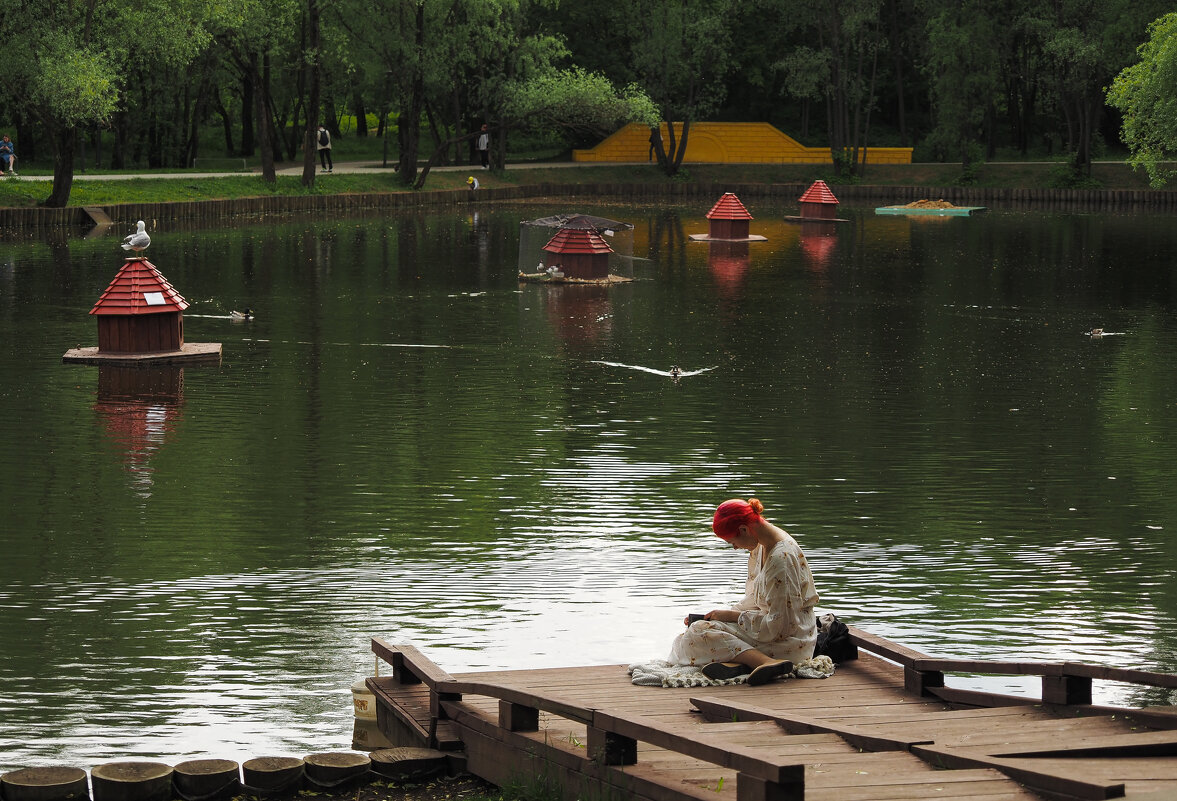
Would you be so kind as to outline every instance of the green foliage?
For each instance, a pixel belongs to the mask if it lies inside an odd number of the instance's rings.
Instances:
[[[1177,11],[1155,20],[1148,28],[1149,39],[1138,48],[1139,61],[1121,71],[1106,94],[1108,102],[1123,113],[1122,135],[1131,152],[1130,163],[1137,168],[1144,167],[1154,188],[1160,188],[1177,173],[1161,163],[1177,154]]]
[[[55,32],[43,40],[44,49],[39,55],[39,69],[32,75],[30,100],[47,108],[54,117],[67,127],[86,124],[107,122],[115,109],[118,96],[115,73],[106,54],[91,47],[80,47],[64,32]]]
[[[1065,189],[1102,189],[1102,183],[1088,175],[1085,169],[1073,157],[1067,161],[1052,165],[1048,178],[1048,186],[1052,188]]]
[[[518,121],[522,128],[539,131],[563,131],[579,136],[605,136],[631,121],[650,125],[657,124],[660,112],[652,101],[637,85],[630,85],[618,93],[605,77],[578,68],[548,72],[526,80],[511,83],[506,89],[503,110],[505,118]]]

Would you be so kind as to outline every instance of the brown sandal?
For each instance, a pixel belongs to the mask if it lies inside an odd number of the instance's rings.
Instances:
[[[739,663],[733,662],[712,662],[702,667],[702,673],[708,678],[714,680],[727,680],[748,674],[752,671],[749,666]]]
[[[748,677],[747,684],[754,686],[763,685],[779,677],[792,673],[794,665],[790,660],[778,660],[763,664],[752,670]]]

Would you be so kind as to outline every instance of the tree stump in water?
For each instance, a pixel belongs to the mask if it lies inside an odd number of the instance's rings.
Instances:
[[[236,761],[220,759],[202,759],[183,762],[174,766],[173,781],[176,795],[188,801],[200,801],[236,795],[240,787],[239,765]]]
[[[170,801],[172,790],[172,768],[164,763],[142,761],[111,762],[91,768],[91,776],[93,801]]]
[[[371,753],[372,771],[386,778],[403,780],[408,779],[424,779],[446,772],[448,768],[448,758],[445,753],[434,749],[406,747],[377,750]]]
[[[79,768],[58,766],[50,767],[27,768],[9,772],[0,776],[0,794],[8,801],[70,801],[74,799],[89,799],[89,790],[85,771]]]
[[[304,760],[300,758],[286,757],[259,757],[245,761],[242,765],[243,785],[248,792],[258,794],[271,796],[294,792],[301,788],[304,771]]]
[[[357,783],[370,773],[371,760],[367,755],[351,752],[337,752],[310,755],[305,758],[305,774],[309,782],[320,788],[331,788],[350,783]]]

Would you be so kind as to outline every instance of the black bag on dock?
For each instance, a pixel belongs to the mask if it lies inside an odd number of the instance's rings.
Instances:
[[[835,663],[839,663],[858,658],[857,646],[851,642],[848,627],[832,613],[828,613],[817,618],[818,633],[814,653],[814,657],[824,655],[829,656]]]

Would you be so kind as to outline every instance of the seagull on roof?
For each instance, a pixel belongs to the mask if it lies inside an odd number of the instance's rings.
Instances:
[[[150,238],[145,229],[145,222],[141,220],[137,222],[137,231],[125,237],[121,246],[124,250],[140,252],[146,249],[150,244]]]

